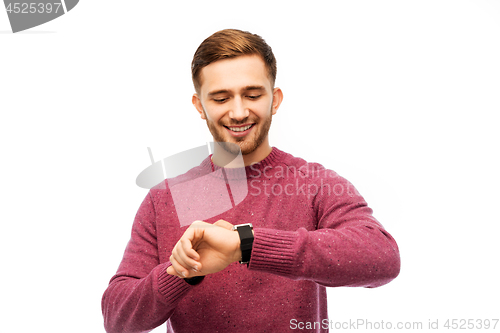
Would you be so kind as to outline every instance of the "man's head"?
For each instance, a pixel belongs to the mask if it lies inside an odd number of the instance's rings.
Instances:
[[[270,46],[260,36],[244,31],[233,29],[225,29],[215,33],[203,41],[195,52],[191,66],[192,74],[192,78],[196,92],[198,93],[202,83],[201,72],[203,68],[212,63],[220,60],[233,58],[245,55],[259,55],[265,63],[272,86],[274,88],[277,72],[276,60]]]
[[[205,40],[196,51],[192,65],[193,82],[196,92],[193,96],[193,103],[203,119],[206,121],[215,142],[229,142],[237,144],[246,158],[245,163],[257,162],[266,157],[272,151],[268,141],[268,133],[271,123],[272,115],[276,113],[283,97],[280,88],[273,88],[276,76],[276,61],[271,49],[260,36],[237,30],[224,30],[216,33]]]

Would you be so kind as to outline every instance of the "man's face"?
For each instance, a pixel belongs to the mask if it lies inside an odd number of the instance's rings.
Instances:
[[[240,148],[243,155],[247,155],[256,152],[258,148],[268,146],[268,133],[271,123],[272,117],[276,112],[282,100],[281,89],[272,87],[264,61],[259,56],[251,55],[217,61],[203,68],[200,77],[201,85],[199,93],[193,96],[193,103],[201,115],[201,119],[205,119],[215,142],[228,142],[237,144]]]

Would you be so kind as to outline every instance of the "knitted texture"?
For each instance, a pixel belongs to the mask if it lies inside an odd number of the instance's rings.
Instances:
[[[119,267],[102,298],[102,309],[106,331],[111,333],[143,332],[153,329],[168,320],[167,332],[281,332],[294,331],[292,323],[305,322],[318,323],[310,332],[329,332],[320,322],[327,318],[326,287],[350,286],[355,287],[377,287],[389,282],[399,274],[400,260],[397,243],[373,216],[364,199],[348,181],[317,163],[309,163],[273,147],[272,152],[261,162],[245,167],[244,178],[235,169],[223,169],[224,173],[207,158],[197,167],[171,181],[150,190],[140,207],[133,223],[132,234]],[[172,194],[173,184],[182,184],[206,174],[222,177],[232,197],[230,209],[204,220],[210,224],[222,219],[234,224],[253,223],[255,237],[249,266],[234,263],[218,273],[207,275],[199,285],[191,286],[182,279],[166,274],[171,251],[188,226],[181,224],[178,216],[183,210],[192,212],[194,206],[176,207]],[[194,196],[192,204],[211,209],[219,202],[212,197],[202,201]],[[245,192],[233,186],[235,181],[245,185]],[[242,193],[246,194],[241,201],[233,199]]]

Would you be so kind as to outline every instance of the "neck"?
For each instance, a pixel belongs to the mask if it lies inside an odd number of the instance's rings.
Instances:
[[[267,157],[271,152],[272,148],[269,143],[268,138],[267,136],[266,139],[252,152],[248,154],[243,155],[243,159],[245,167],[246,166],[248,166],[252,164],[257,163],[261,161]]]

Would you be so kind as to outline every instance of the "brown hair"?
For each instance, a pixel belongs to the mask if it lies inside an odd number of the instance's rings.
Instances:
[[[219,60],[231,58],[244,55],[260,55],[264,61],[267,68],[272,87],[273,87],[276,79],[277,69],[276,60],[270,46],[266,43],[264,39],[258,35],[245,31],[234,29],[226,29],[217,32],[204,40],[195,52],[191,66],[193,83],[195,88],[198,93],[201,86],[200,77],[201,70],[206,66]]]

